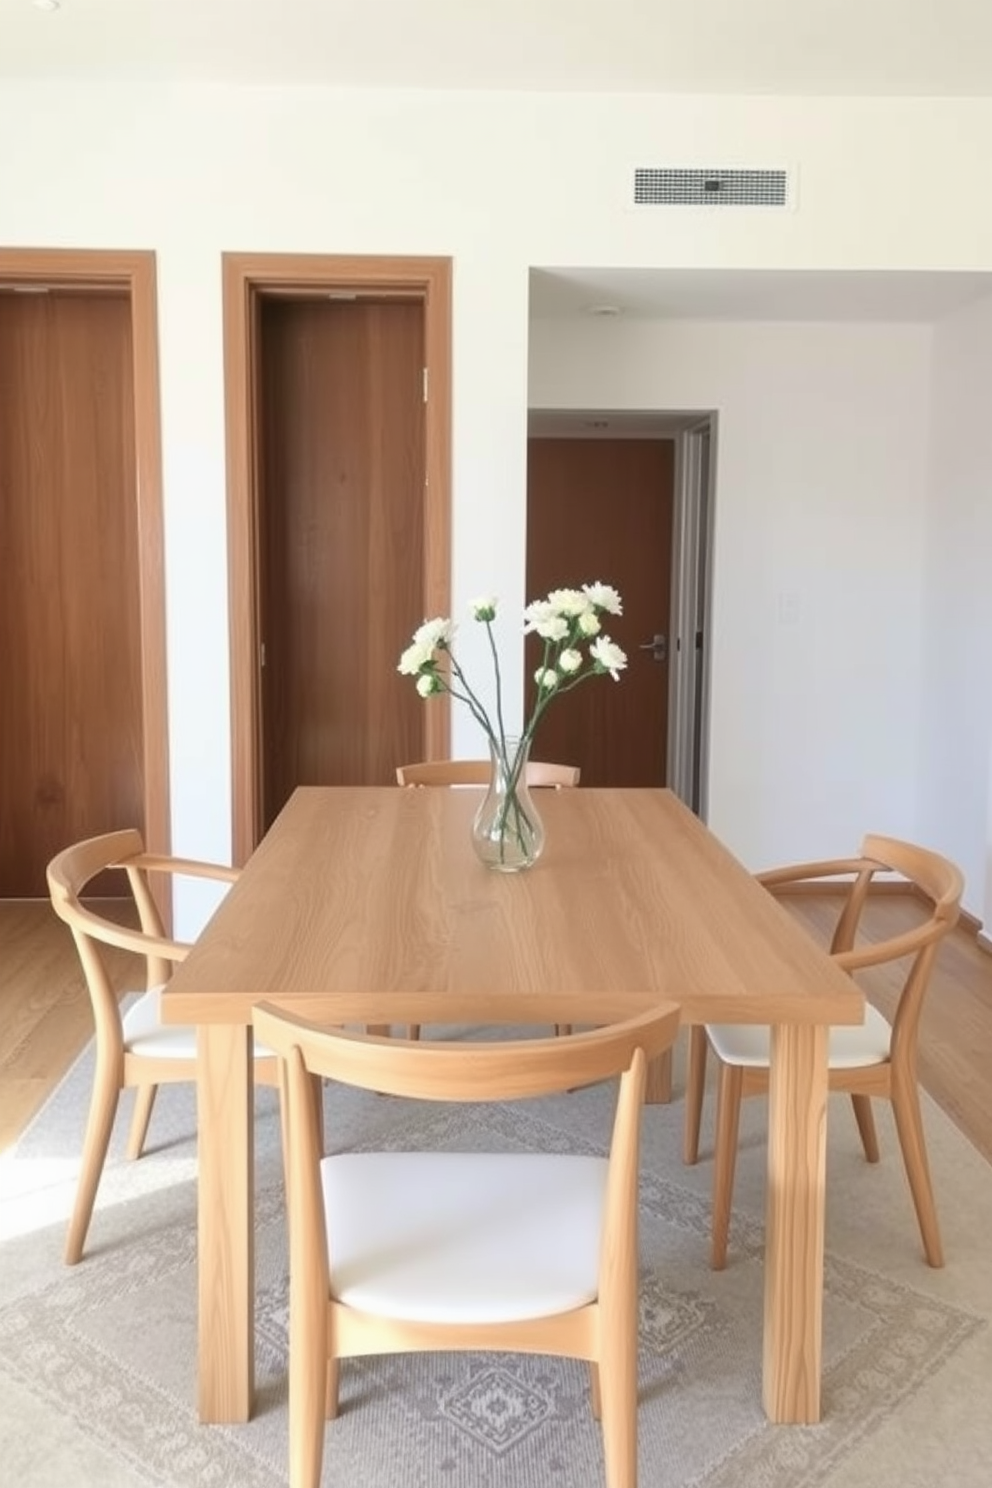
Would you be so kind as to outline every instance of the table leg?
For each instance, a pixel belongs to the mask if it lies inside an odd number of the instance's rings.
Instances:
[[[772,1027],[766,1220],[763,1397],[767,1417],[774,1423],[814,1424],[820,1420],[821,1392],[827,1066],[827,1029],[821,1026],[791,1024]]]
[[[649,1104],[658,1103],[670,1103],[672,1096],[672,1050],[668,1049],[648,1063],[645,1093],[645,1102]]]
[[[198,1403],[202,1423],[244,1422],[250,1418],[254,1389],[254,1304],[253,1091],[250,1025],[214,1025],[198,1029]]]

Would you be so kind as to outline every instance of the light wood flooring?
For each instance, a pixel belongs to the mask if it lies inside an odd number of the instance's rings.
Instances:
[[[93,1023],[88,994],[70,930],[55,915],[48,901],[0,900],[0,1153],[14,1142],[93,1035]],[[140,989],[144,984],[144,962],[126,953],[106,946],[107,962],[119,990]],[[100,912],[114,914],[114,906],[100,902]]]
[[[14,1142],[93,1033],[89,1002],[69,930],[56,919],[47,902],[0,901],[0,1152]],[[920,1068],[922,1084],[980,1151],[992,1163],[992,958],[966,929],[956,929],[940,949],[922,1022]],[[919,917],[919,906],[910,896],[883,894],[873,899],[866,912],[865,929],[870,939],[893,935]],[[836,896],[817,893],[792,896],[786,902],[819,939],[828,938],[836,911]],[[858,978],[871,999],[890,1017],[900,968],[882,968]],[[114,977],[121,988],[141,986],[141,965],[125,953],[115,953]]]

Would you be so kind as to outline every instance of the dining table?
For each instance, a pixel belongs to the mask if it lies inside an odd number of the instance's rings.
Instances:
[[[322,1023],[379,1025],[386,1004],[396,1031],[445,1023],[445,998],[456,992],[506,996],[509,1008],[525,1008],[528,992],[560,995],[562,1024],[607,1022],[618,991],[647,991],[680,1004],[683,1023],[757,1023],[771,1025],[763,1320],[763,1406],[771,1422],[809,1424],[820,1420],[821,1394],[828,1027],[862,1022],[865,998],[853,981],[698,817],[668,789],[588,788],[541,792],[547,846],[534,867],[509,875],[483,866],[472,853],[469,827],[482,794],[475,790],[391,786],[298,786],[161,994],[162,1018],[198,1028],[198,1408],[201,1422],[245,1422],[254,1408],[254,1336],[252,1007],[263,1000]]]

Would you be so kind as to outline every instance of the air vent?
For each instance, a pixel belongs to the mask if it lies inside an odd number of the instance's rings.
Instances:
[[[788,205],[788,172],[780,169],[692,169],[636,168],[634,184],[634,205],[733,206],[781,207]]]

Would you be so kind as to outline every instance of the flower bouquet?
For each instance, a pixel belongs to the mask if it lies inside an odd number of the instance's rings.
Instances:
[[[553,700],[595,676],[609,674],[615,681],[628,662],[625,653],[602,631],[602,616],[622,614],[621,596],[612,586],[597,582],[574,589],[559,589],[525,607],[523,634],[535,634],[544,642],[541,662],[534,674],[536,694],[521,735],[507,734],[504,722],[501,666],[493,628],[498,609],[495,597],[478,598],[471,606],[474,621],[485,625],[494,671],[494,717],[489,712],[469,682],[452,649],[457,626],[449,617],[427,620],[415,631],[411,643],[403,652],[397,670],[416,679],[417,692],[426,699],[443,692],[465,704],[487,737],[493,768],[491,787],[477,814],[472,839],[484,863],[507,872],[532,865],[543,847],[543,827],[527,790],[526,766],[536,729]]]

